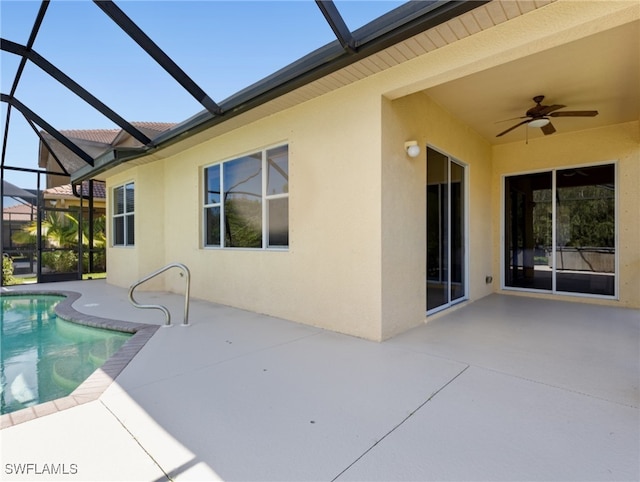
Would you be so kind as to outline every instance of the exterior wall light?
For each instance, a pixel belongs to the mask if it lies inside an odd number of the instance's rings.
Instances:
[[[417,157],[420,153],[421,150],[419,145],[417,141],[408,141],[404,143],[405,150],[408,156],[412,158],[413,158]]]

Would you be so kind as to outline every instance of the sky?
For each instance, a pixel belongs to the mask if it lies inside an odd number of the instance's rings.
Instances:
[[[336,39],[314,0],[273,1],[161,0],[114,0],[117,5],[217,103]],[[51,0],[33,48],[38,53],[128,121],[181,122],[204,109],[193,98],[90,0]],[[28,61],[15,94],[16,98],[58,130],[73,129],[109,129],[118,127],[33,64]],[[0,0],[0,36],[25,46],[42,2],[33,0]],[[11,109],[5,165],[37,168],[38,138],[17,109]],[[352,31],[400,5],[405,1],[361,0],[335,0],[335,4]],[[9,95],[20,60],[18,56],[2,51],[0,59],[0,92]],[[5,170],[5,180],[24,188],[36,188],[35,175]],[[4,133],[8,105],[3,102],[0,106],[0,129]]]

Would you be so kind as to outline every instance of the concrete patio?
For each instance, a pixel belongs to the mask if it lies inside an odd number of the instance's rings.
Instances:
[[[190,326],[159,329],[99,399],[1,430],[2,480],[311,480],[563,480],[640,480],[640,312],[632,310],[494,294],[383,343],[374,343],[254,313],[196,300],[191,301]],[[58,289],[84,293],[73,308],[86,314],[129,321],[163,324],[161,312],[135,309],[127,302],[126,291],[98,281],[27,286],[26,290]],[[141,301],[160,301],[170,307],[176,323],[181,321],[182,295],[140,292]],[[45,464],[63,465],[66,473],[42,474]],[[36,467],[19,473],[18,464],[32,464]]]

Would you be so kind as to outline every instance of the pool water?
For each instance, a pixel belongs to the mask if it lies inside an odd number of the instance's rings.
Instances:
[[[0,296],[0,381],[1,414],[9,413],[23,408],[69,395],[74,390],[126,342],[132,335],[124,333],[81,325],[58,318],[53,308],[64,297],[44,295]]]

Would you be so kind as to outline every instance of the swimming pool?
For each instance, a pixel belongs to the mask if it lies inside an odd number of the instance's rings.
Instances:
[[[1,409],[0,413],[4,414],[69,395],[74,390],[130,338],[132,334],[81,325],[61,319],[55,314],[55,305],[63,300],[65,296],[41,295],[0,296],[0,389]]]

